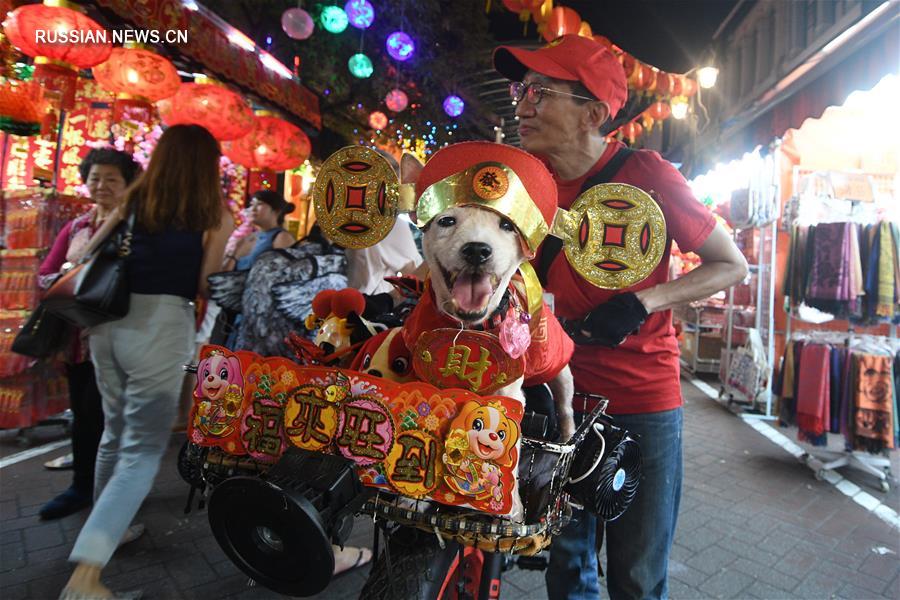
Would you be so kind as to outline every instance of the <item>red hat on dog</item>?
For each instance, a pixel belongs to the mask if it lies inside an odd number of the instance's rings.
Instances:
[[[495,49],[493,56],[494,69],[512,81],[522,81],[528,70],[556,79],[568,81],[579,81],[595,97],[609,105],[610,118],[614,118],[627,99],[627,80],[622,66],[610,50],[592,39],[577,35],[565,35],[534,51],[508,46],[501,46]]]
[[[416,210],[417,224],[422,228],[438,214],[453,206],[479,205],[504,215],[515,224],[528,248],[534,252],[549,231],[557,210],[557,188],[550,173],[542,161],[530,154],[513,146],[483,141],[455,143],[436,152],[425,165],[416,183]]]

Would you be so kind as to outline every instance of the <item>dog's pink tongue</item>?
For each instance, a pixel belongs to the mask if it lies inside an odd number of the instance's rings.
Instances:
[[[451,294],[458,306],[462,311],[472,313],[481,311],[487,305],[492,291],[490,283],[490,278],[488,274],[476,274],[465,272],[459,275],[454,284]]]

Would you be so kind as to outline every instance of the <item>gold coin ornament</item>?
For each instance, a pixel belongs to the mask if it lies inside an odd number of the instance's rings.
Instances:
[[[664,215],[655,200],[641,189],[625,184],[612,183],[594,186],[580,195],[566,213],[560,213],[553,232],[563,238],[567,260],[584,279],[601,289],[624,289],[646,279],[659,265],[665,250],[667,235]]]
[[[359,146],[348,146],[334,153],[323,163],[313,187],[313,202],[317,220],[325,236],[331,241],[344,247],[356,249],[371,247],[386,237],[393,227],[396,220],[399,197],[399,182],[396,174],[388,161],[372,149]]]

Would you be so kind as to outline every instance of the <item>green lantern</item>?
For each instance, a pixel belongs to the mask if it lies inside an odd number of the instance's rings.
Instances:
[[[348,60],[348,67],[352,75],[358,78],[367,78],[371,76],[373,72],[373,65],[369,57],[362,53],[357,53]]]
[[[343,32],[348,27],[348,18],[346,12],[341,8],[337,6],[327,6],[322,11],[320,19],[323,27],[328,31],[335,34]]]

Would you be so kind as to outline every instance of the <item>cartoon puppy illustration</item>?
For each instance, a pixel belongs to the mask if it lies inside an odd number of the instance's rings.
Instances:
[[[235,355],[226,356],[223,352],[215,350],[198,365],[197,380],[194,396],[199,399],[194,423],[202,430],[213,436],[225,436],[230,434],[239,416],[243,399],[243,377],[239,360]]]

